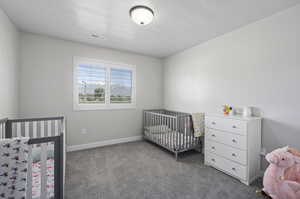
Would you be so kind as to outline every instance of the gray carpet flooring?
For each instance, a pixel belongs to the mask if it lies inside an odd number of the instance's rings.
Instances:
[[[261,183],[259,180],[250,186],[246,186],[235,179],[217,170],[203,164],[203,157],[200,153],[192,151],[180,155],[177,163],[173,155],[167,151],[152,144],[144,141],[135,142],[70,153],[67,154],[66,183],[66,198],[69,199],[251,199],[262,198],[255,193]]]

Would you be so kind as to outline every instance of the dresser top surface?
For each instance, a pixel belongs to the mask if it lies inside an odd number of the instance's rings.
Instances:
[[[263,118],[259,117],[252,116],[250,117],[246,117],[242,115],[232,115],[216,114],[205,114],[205,117],[217,117],[230,119],[241,120],[247,121],[256,120],[260,120]]]

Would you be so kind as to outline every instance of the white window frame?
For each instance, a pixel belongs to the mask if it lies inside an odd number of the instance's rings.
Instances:
[[[136,66],[120,63],[115,63],[108,61],[88,58],[82,57],[73,57],[73,109],[77,111],[88,110],[96,110],[119,109],[135,109],[136,107]],[[81,104],[80,105],[78,95],[79,97],[79,89],[77,83],[77,69],[80,64],[85,64],[98,65],[96,64],[104,65],[106,69],[106,78],[105,99],[105,103],[103,104]],[[111,79],[110,75],[111,73],[111,69],[123,69],[128,70],[132,72],[132,78],[131,103],[125,104],[111,104],[110,101],[110,90]]]

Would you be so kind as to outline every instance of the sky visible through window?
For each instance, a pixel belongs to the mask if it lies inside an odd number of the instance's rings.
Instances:
[[[78,66],[78,83],[81,84],[92,84],[105,85],[106,77],[106,69],[98,66],[94,66],[82,64]],[[127,70],[113,69],[111,71],[111,83],[115,85],[122,85],[127,87],[131,87],[132,83],[132,75],[131,71]]]
[[[132,72],[128,70],[116,69],[111,69],[111,91],[110,102],[113,103],[129,103],[131,102],[132,84]]]
[[[105,103],[105,97],[106,75],[106,69],[98,66],[88,65],[84,64],[80,64],[78,67],[78,74],[77,78],[79,91],[79,103],[84,104],[101,104]]]
[[[111,84],[114,85],[120,85],[131,88],[132,83],[132,75],[131,71],[125,70],[116,69],[112,69],[111,72]]]
[[[80,64],[78,67],[77,80],[79,91],[79,103],[104,103],[105,101],[106,78],[106,68],[98,65]],[[132,71],[123,69],[113,69],[113,67],[110,71],[110,75],[111,79],[110,84],[110,103],[131,103],[132,83]]]
[[[105,68],[101,68],[97,66],[94,66],[81,64],[78,68],[78,83],[81,84],[88,84],[103,85],[101,86],[105,85],[106,77],[106,70]]]

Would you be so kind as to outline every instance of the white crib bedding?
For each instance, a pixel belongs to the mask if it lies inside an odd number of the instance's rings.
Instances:
[[[147,131],[152,132],[150,133],[155,133],[168,132],[173,130],[171,129],[166,125],[156,125],[152,126],[146,127]]]
[[[152,139],[169,147],[169,148],[176,149],[191,147],[193,143],[194,137],[189,135],[185,135],[181,133],[174,131],[173,131],[167,130],[169,131],[162,132],[156,131],[148,132],[147,135],[148,136]]]

